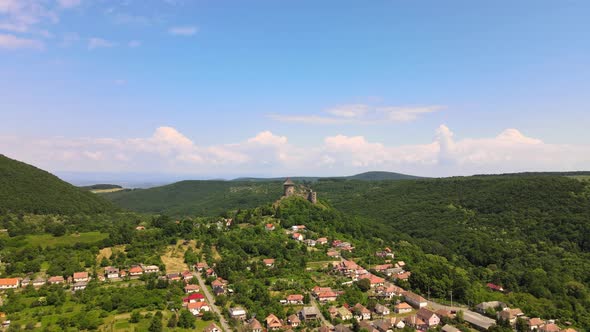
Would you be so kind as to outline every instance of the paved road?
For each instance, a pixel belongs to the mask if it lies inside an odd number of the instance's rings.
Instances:
[[[220,319],[220,323],[223,330],[227,332],[231,332],[232,330],[224,317],[219,309],[215,304],[215,299],[207,287],[201,276],[198,272],[193,273],[193,274],[198,280],[200,286],[207,299],[208,302],[213,312],[219,315]]]
[[[333,328],[333,325],[327,320],[325,318],[322,313],[318,304],[313,296],[310,296],[310,302],[313,307],[315,307],[318,312],[319,312],[321,321],[322,321],[323,325],[325,325],[331,328]]]
[[[486,329],[491,326],[496,324],[496,321],[492,319],[482,315],[476,312],[474,312],[463,307],[455,307],[457,306],[452,307],[439,304],[435,302],[429,301],[429,305],[436,310],[442,309],[450,311],[452,310],[457,311],[462,310],[464,315],[464,320],[472,324],[480,327]]]

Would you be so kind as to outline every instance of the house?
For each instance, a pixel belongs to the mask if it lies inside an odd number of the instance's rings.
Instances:
[[[450,311],[444,309],[440,309],[434,312],[440,317],[442,321],[443,318],[447,318],[451,319],[455,318],[456,315],[454,314]]]
[[[200,272],[209,268],[208,264],[205,262],[198,262],[200,263],[196,263],[194,266],[195,269]]]
[[[183,303],[189,303],[204,302],[205,300],[205,298],[203,294],[199,293],[192,293],[187,296],[188,297],[183,298]]]
[[[138,277],[142,275],[144,271],[143,270],[141,266],[133,266],[129,269],[128,273],[130,277]]]
[[[295,225],[291,227],[292,231],[296,232],[299,231],[303,231],[307,228],[306,227],[305,225]]]
[[[128,272],[124,270],[120,270],[120,274],[119,272],[120,278],[123,278],[127,277],[128,273]],[[104,277],[103,276],[99,276],[99,280],[104,281]],[[102,277],[103,279],[101,280],[100,278]]]
[[[381,286],[377,286],[375,290],[375,294],[379,297],[391,299],[395,296],[402,296],[405,291],[403,288],[397,286],[390,283],[385,283]]]
[[[159,273],[160,271],[159,267],[154,265],[151,265],[147,266],[142,266],[143,268],[144,273]]]
[[[241,320],[245,320],[246,318],[246,310],[240,307],[234,307],[236,308],[231,308],[229,309],[230,317],[234,319]]]
[[[253,332],[262,332],[263,330],[261,323],[255,318],[252,318],[247,324],[247,330]]]
[[[341,320],[346,321],[352,319],[353,317],[352,313],[345,307],[339,307],[337,310],[337,318],[338,316]]]
[[[528,325],[530,330],[532,331],[536,329],[538,330],[541,325],[545,324],[545,322],[539,318],[530,318],[528,321]]]
[[[392,268],[394,266],[391,264],[383,264],[381,265],[376,265],[373,269],[378,272],[383,273],[388,269]]]
[[[413,310],[412,306],[405,302],[402,302],[394,306],[394,309],[395,313],[402,314],[411,312]]]
[[[211,323],[202,331],[207,332],[222,332],[222,329],[215,324],[216,323]]]
[[[425,308],[420,308],[417,312],[416,314],[419,318],[423,320],[428,327],[432,327],[438,325],[440,322],[440,317],[437,315],[432,311]]]
[[[273,314],[270,314],[265,318],[267,330],[271,330],[271,331],[275,330],[279,330],[282,328],[283,324],[281,320]]]
[[[391,320],[384,319],[382,320],[378,320],[373,322],[373,325],[378,332],[391,332],[393,331],[392,327],[393,327]]]
[[[374,275],[369,273],[364,275],[359,279],[368,279],[370,282],[370,286],[372,287],[383,286],[385,282],[385,279]]]
[[[270,258],[268,259],[263,259],[263,264],[267,267],[274,267],[275,261],[275,259]]]
[[[317,294],[317,300],[322,303],[331,302],[336,301],[339,294],[333,291],[327,291],[325,292],[321,292]]]
[[[311,247],[315,247],[317,243],[316,240],[310,239],[308,239],[304,241],[306,245]]]
[[[271,223],[267,223],[265,226],[265,228],[267,231],[271,231],[275,230],[275,225]]]
[[[494,291],[503,292],[504,290],[502,286],[494,284],[495,283],[487,283],[486,285],[490,290]]]
[[[189,310],[192,314],[196,316],[198,315],[202,315],[202,313],[206,311],[210,311],[210,309],[209,305],[205,302],[191,302],[187,304],[187,310]]]
[[[328,239],[325,237],[321,237],[316,240],[316,244],[319,245],[326,245],[328,243]]]
[[[373,325],[371,322],[367,321],[361,321],[357,323],[359,324],[358,325],[360,329],[360,330],[364,331],[373,332],[379,332]]]
[[[390,309],[385,306],[381,304],[377,304],[374,309],[377,314],[382,316],[389,315],[390,313]]]
[[[324,325],[322,325],[318,330],[318,332],[331,332],[331,330],[328,326]]]
[[[414,307],[419,309],[420,308],[426,307],[428,304],[427,300],[421,296],[410,291],[406,291],[403,295],[406,302]]]
[[[340,252],[332,249],[331,249],[327,251],[327,256],[331,257],[332,258],[340,258]]]
[[[354,318],[360,321],[361,320],[370,320],[371,318],[371,311],[359,303],[357,303],[352,309],[352,311]]]
[[[73,280],[75,283],[82,282],[88,282],[90,278],[88,272],[75,272],[73,275]]]
[[[516,323],[517,318],[524,315],[521,309],[517,308],[512,309],[508,308],[505,308],[505,309],[497,313],[499,319],[507,320],[512,325]]]
[[[201,291],[200,290],[200,286],[191,284],[187,284],[184,288],[185,293],[189,294],[193,293]]]
[[[405,271],[394,275],[392,275],[392,278],[395,280],[402,280],[406,281],[410,278],[411,274],[411,272],[407,271]]]
[[[296,233],[298,232],[294,233],[293,232],[292,238],[299,241],[303,241],[304,239],[303,235],[300,233]]]
[[[404,265],[406,265],[404,261],[399,261],[394,265],[397,267],[402,267],[402,268],[406,266]]]
[[[297,315],[293,314],[287,318],[287,324],[291,327],[296,327],[300,325],[301,321]]]
[[[447,324],[443,326],[442,329],[443,332],[461,332],[461,330],[451,325]]]
[[[499,310],[503,310],[508,307],[505,303],[498,301],[491,301],[487,302],[483,302],[478,304],[475,308],[477,312],[484,314],[489,309]]]
[[[83,281],[78,281],[80,282],[76,282],[73,286],[73,290],[75,291],[84,290],[87,286],[87,282]]]
[[[416,315],[411,315],[403,318],[403,320],[406,326],[412,327],[419,330],[426,330],[428,329],[428,325],[421,319]]]
[[[19,284],[20,282],[18,278],[0,278],[0,289],[14,289],[19,287]]]
[[[39,277],[34,280],[33,279],[32,285],[35,287],[40,287],[46,284],[48,282],[43,278]]]
[[[334,332],[354,332],[349,328],[347,327],[342,324],[339,324],[334,327]]]
[[[104,272],[107,279],[119,278],[119,269],[111,266],[107,266],[106,268],[105,266]]]
[[[27,286],[31,285],[31,278],[28,276],[26,277],[20,281],[20,286],[23,287],[29,287]]]
[[[318,310],[314,307],[312,306],[308,306],[310,307],[304,307],[300,310],[299,315],[301,319],[302,320],[307,321],[316,320],[320,318],[320,314]]]
[[[541,332],[559,332],[560,330],[559,326],[553,323],[549,323],[551,324],[545,324],[539,327],[538,331]]]
[[[303,304],[304,296],[300,294],[291,294],[293,295],[288,295],[286,299],[286,304],[290,304],[294,305]]]
[[[383,273],[390,277],[396,275],[398,275],[404,273],[405,271],[403,268],[399,267],[394,267],[386,269]]]
[[[63,284],[65,281],[63,277],[64,276],[53,276],[48,279],[48,283],[52,285],[59,284]]]
[[[166,278],[170,281],[180,281],[181,279],[181,274],[179,273],[168,273],[166,276]]]
[[[206,276],[209,277],[217,277],[217,275],[215,271],[211,268],[208,268],[205,272]]]
[[[146,226],[139,225],[141,226],[137,226],[135,229],[139,231],[147,229],[144,227]]]
[[[191,271],[186,270],[182,272],[182,277],[185,282],[187,282],[193,278],[194,276]]]

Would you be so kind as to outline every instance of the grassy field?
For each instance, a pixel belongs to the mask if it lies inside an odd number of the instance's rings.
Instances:
[[[184,261],[184,254],[189,247],[195,250],[196,246],[196,242],[193,240],[189,241],[188,245],[183,245],[183,240],[179,240],[176,245],[168,246],[165,252],[161,257],[162,262],[166,265],[166,270],[168,273],[175,272],[181,272],[189,269],[187,264]]]
[[[85,232],[87,233],[70,234],[58,237],[55,237],[49,234],[35,235],[29,235],[25,237],[25,241],[27,245],[32,246],[50,247],[59,246],[68,246],[73,245],[77,243],[95,243],[100,241],[108,237],[108,234],[99,232]]]

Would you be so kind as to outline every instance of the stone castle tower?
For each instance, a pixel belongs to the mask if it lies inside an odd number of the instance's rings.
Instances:
[[[285,182],[283,183],[284,191],[284,196],[287,197],[293,196],[295,193],[295,184],[289,179],[291,178],[287,178]]]
[[[289,178],[287,178],[283,184],[283,185],[284,190],[283,197],[289,197],[297,195],[306,199],[312,203],[315,204],[317,203],[317,193],[310,189],[307,191],[302,191],[296,192],[295,183]]]

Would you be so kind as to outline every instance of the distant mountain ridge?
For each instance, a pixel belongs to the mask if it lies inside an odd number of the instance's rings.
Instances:
[[[318,177],[310,176],[291,176],[290,178],[294,181],[302,181],[315,182],[319,180],[326,179],[353,180],[375,181],[392,180],[399,180],[420,179],[425,178],[417,176],[385,171],[370,171],[349,176],[327,176],[323,177],[317,176]],[[286,177],[265,178],[247,177],[242,177],[231,180],[232,181],[271,181],[280,181],[286,179]]]
[[[20,161],[14,160],[0,154],[0,212],[25,213],[50,214],[101,213],[116,210],[115,205],[101,197],[67,183],[50,173]]]

